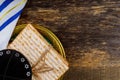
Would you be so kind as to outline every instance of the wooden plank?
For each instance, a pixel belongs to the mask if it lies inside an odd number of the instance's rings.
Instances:
[[[64,46],[66,52],[67,58],[69,62],[71,67],[69,71],[65,74],[64,80],[120,80],[120,51],[120,1],[118,0],[35,0],[33,1],[31,0],[26,7],[18,24],[27,23],[36,23],[46,27],[52,30],[60,39]]]

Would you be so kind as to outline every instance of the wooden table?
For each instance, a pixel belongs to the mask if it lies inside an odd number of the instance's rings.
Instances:
[[[66,52],[67,58],[70,64],[70,68],[68,72],[64,75],[64,80],[120,80],[120,0],[33,0],[29,1],[25,9],[24,10],[20,20],[19,19],[18,26],[19,24],[28,23],[39,24],[48,28],[51,30],[58,36],[62,43],[64,47]]]

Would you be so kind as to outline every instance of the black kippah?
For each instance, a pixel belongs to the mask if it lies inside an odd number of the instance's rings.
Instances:
[[[32,80],[32,72],[31,67],[27,59],[19,52],[15,50],[7,49],[5,50],[0,51],[0,80]]]

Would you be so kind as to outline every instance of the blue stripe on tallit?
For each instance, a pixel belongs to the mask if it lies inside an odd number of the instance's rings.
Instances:
[[[17,18],[19,17],[22,12],[22,10],[20,10],[20,11],[7,20],[7,21],[0,26],[0,31],[2,31],[6,26],[7,28],[7,24],[8,25]]]
[[[0,13],[3,9],[4,11],[4,7],[5,9],[10,3],[14,1],[15,0],[6,0],[1,4],[0,9]]]

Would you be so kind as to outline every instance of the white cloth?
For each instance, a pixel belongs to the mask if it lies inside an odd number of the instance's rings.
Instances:
[[[9,5],[4,8],[5,9],[0,12],[0,27],[9,19],[21,10],[23,9],[27,1],[28,0],[15,0],[13,1],[9,4]],[[13,31],[20,16],[20,15],[16,18],[14,19],[16,20],[14,20],[10,23],[2,30],[0,32],[0,50],[5,49],[6,49],[7,46],[10,38]],[[0,5],[1,5],[5,2],[2,2],[6,0],[0,0]],[[25,1],[24,2],[20,4],[21,1]],[[4,17],[3,16],[5,13],[6,15]],[[4,18],[1,19],[2,16]],[[14,6],[19,5],[16,7]],[[15,7],[14,8],[14,9],[11,8]],[[10,10],[12,11],[9,11]]]

